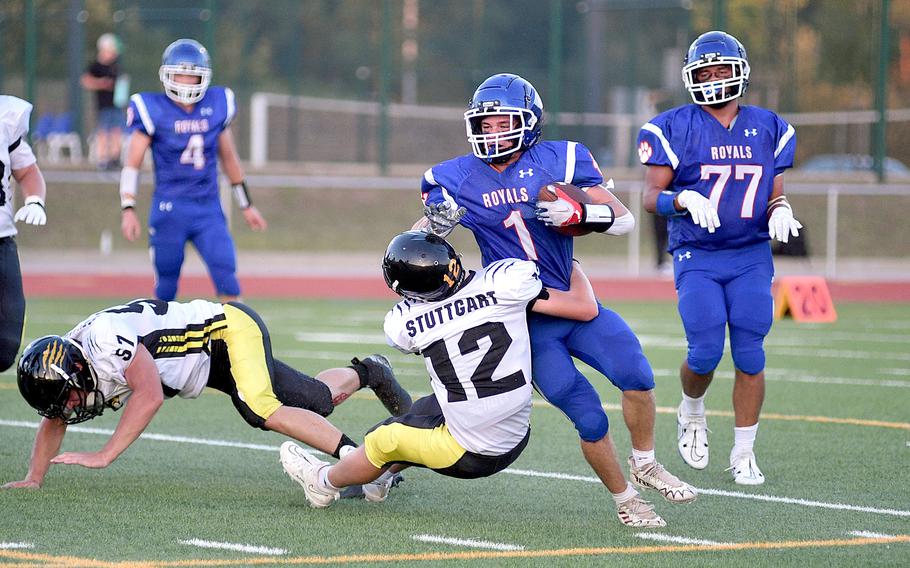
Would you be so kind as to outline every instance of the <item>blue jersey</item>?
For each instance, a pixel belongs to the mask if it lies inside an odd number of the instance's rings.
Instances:
[[[773,188],[774,178],[793,165],[796,141],[794,128],[771,111],[753,106],[740,106],[738,114],[729,129],[725,128],[712,116],[698,105],[690,104],[660,114],[642,127],[638,137],[640,158],[643,164],[672,167],[675,176],[667,190],[675,192],[687,189],[696,191],[709,199],[717,210],[721,225],[713,234],[694,223],[690,215],[683,213],[669,218],[669,251],[687,245],[709,250],[731,249],[769,240],[766,210]]]
[[[131,96],[127,116],[127,127],[150,136],[155,175],[155,198],[165,200],[184,198],[213,198],[218,196],[217,152],[219,135],[228,127],[235,116],[236,110],[233,92],[228,88],[213,86],[208,88],[203,98],[188,112],[161,92],[135,94]]]
[[[422,184],[423,199],[428,205],[448,201],[467,210],[460,223],[472,231],[481,251],[483,266],[507,258],[518,258],[536,261],[540,269],[540,279],[546,287],[568,291],[572,267],[573,239],[556,232],[538,220],[535,213],[539,189],[552,182],[565,182],[584,188],[601,184],[604,178],[589,150],[581,143],[566,141],[542,141],[523,153],[521,157],[501,174],[474,154],[467,154],[436,165],[425,172]]]

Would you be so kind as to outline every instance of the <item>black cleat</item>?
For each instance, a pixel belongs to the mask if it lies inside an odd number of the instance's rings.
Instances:
[[[369,386],[391,415],[400,416],[409,412],[412,404],[411,396],[397,381],[390,363],[387,358],[379,354],[373,354],[361,360],[355,358],[351,360],[354,365],[362,364],[367,369],[368,375],[365,386]]]

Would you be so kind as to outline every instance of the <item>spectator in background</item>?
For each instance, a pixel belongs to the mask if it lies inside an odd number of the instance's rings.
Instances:
[[[81,83],[84,88],[96,92],[97,111],[95,141],[97,152],[98,168],[102,170],[116,169],[120,168],[120,159],[123,117],[121,109],[115,105],[115,87],[120,71],[119,61],[120,45],[119,39],[113,34],[105,33],[97,39],[97,57],[88,67],[81,77]]]

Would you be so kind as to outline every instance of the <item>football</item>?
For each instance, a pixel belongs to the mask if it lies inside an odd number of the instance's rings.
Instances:
[[[565,193],[568,197],[581,204],[592,203],[591,199],[585,191],[573,185],[560,182],[553,182],[541,188],[538,195],[538,201],[555,201],[557,198],[556,190],[558,189]],[[578,225],[561,227],[551,227],[551,229],[561,234],[574,237],[586,235],[592,232],[590,229],[586,229]]]

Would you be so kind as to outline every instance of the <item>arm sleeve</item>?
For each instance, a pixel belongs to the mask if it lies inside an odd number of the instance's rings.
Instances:
[[[140,132],[150,137],[154,135],[155,130],[155,126],[145,101],[139,93],[131,95],[127,112],[127,130]]]
[[[668,124],[664,122],[658,124],[654,122],[648,122],[639,130],[638,143],[638,152],[641,163],[645,165],[666,166],[676,170],[679,164],[678,156],[671,146]]]
[[[138,346],[138,339],[135,332],[114,318],[102,314],[92,322],[82,340],[82,345],[98,376],[122,385],[127,385],[125,374],[126,369],[130,364]]]
[[[531,261],[526,261],[515,259],[505,259],[490,264],[486,269],[484,277],[492,282],[492,287],[496,292],[498,301],[521,304],[525,304],[538,297],[543,286],[539,278],[539,270],[537,264]]]
[[[793,166],[796,146],[796,137],[794,127],[775,115],[776,129],[776,145],[774,154],[775,158],[774,163],[775,170],[774,174],[777,176]]]
[[[399,304],[392,308],[387,314],[384,321],[384,330],[386,337],[386,342],[400,351],[406,353],[412,353],[416,352],[416,348],[407,333],[402,315],[402,310]]]
[[[236,102],[234,92],[229,88],[224,88],[226,111],[226,117],[222,127],[226,129],[231,125],[236,115]]]
[[[601,184],[604,180],[603,175],[597,163],[589,149],[584,144],[573,142],[568,142],[567,155],[566,177],[565,182],[570,183],[581,188],[586,188]]]

